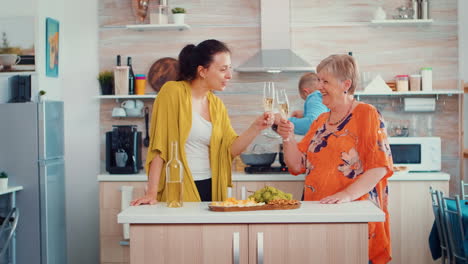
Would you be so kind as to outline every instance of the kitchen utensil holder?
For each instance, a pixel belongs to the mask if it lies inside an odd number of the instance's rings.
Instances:
[[[129,87],[129,82],[128,78],[129,74],[129,67],[127,66],[116,66],[114,69],[115,90],[115,95],[128,95]]]

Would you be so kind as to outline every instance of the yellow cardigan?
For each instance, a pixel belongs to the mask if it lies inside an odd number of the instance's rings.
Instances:
[[[184,167],[183,192],[183,197],[184,201],[200,201],[200,197],[188,166],[187,158],[185,152],[185,143],[191,130],[192,118],[191,84],[185,81],[170,81],[163,85],[153,105],[153,109],[150,128],[150,144],[147,155],[145,168],[148,175],[149,173],[149,165],[157,153],[164,161],[159,183],[158,194],[158,201],[165,201],[166,197],[166,192],[165,185],[166,179],[165,166],[170,157],[170,143],[174,141],[178,141],[179,154],[178,156]],[[232,143],[238,136],[231,125],[227,111],[222,101],[210,91],[207,96],[209,103],[209,108],[212,125],[212,133],[210,141],[210,161],[212,176],[212,201],[221,201],[227,199],[227,186],[232,187],[231,167],[232,163],[232,159],[230,151]]]

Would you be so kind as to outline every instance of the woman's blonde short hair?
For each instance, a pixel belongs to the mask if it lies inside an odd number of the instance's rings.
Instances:
[[[341,55],[331,55],[320,62],[320,63],[317,67],[317,72],[325,71],[331,74],[336,78],[342,81],[351,80],[351,84],[348,93],[353,95],[355,91],[358,84],[358,78],[359,74],[358,67],[353,57],[348,55],[343,54]]]

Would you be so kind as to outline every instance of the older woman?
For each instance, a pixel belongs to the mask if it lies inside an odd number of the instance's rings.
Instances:
[[[285,139],[290,138],[284,144],[285,161],[291,173],[296,174],[305,173],[306,177],[304,185],[304,200],[326,203],[342,203],[357,200],[371,200],[386,213],[386,222],[369,223],[369,259],[372,264],[388,263],[391,259],[390,233],[389,226],[389,216],[387,208],[387,199],[388,193],[387,180],[393,173],[392,169],[393,164],[383,119],[379,112],[371,105],[356,101],[353,96],[357,83],[358,69],[353,57],[346,55],[332,55],[325,59],[318,65],[317,70],[320,83],[319,90],[323,97],[323,104],[331,110],[321,115],[314,121],[305,137],[298,144],[294,140],[293,134],[294,126],[291,122],[282,119],[278,127],[278,133]]]

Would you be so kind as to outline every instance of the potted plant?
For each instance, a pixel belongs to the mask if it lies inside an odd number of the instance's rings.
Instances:
[[[42,90],[40,90],[38,94],[38,102],[44,102],[42,101],[46,100],[46,96],[44,95],[46,95],[46,91]]]
[[[113,94],[114,82],[114,75],[112,71],[107,71],[107,70],[99,73],[98,80],[100,84],[101,90],[102,95],[111,95]]]
[[[8,187],[8,177],[7,173],[3,171],[3,172],[0,173],[0,190],[6,190]]]
[[[171,10],[173,15],[173,20],[174,24],[184,24],[185,15],[186,11],[184,8],[178,7],[176,7]]]

